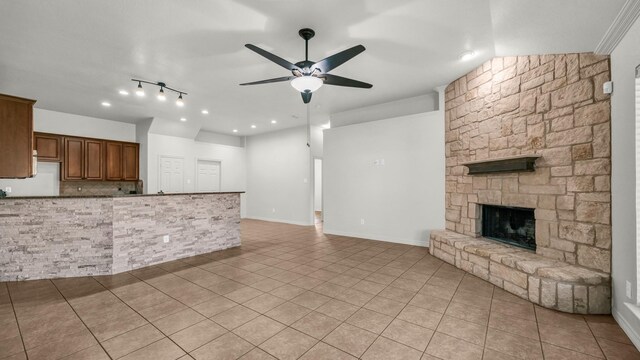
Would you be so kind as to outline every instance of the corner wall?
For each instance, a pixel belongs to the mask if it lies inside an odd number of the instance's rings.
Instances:
[[[612,131],[612,261],[613,315],[636,346],[640,349],[640,309],[634,305],[638,303],[637,248],[636,176],[636,133],[638,125],[635,120],[635,67],[640,64],[640,20],[636,20],[634,24],[611,54],[611,67],[614,90],[611,101]],[[632,295],[629,299],[626,294],[626,281],[631,283]]]
[[[424,246],[428,245],[429,234],[431,229],[441,229],[444,225],[444,118],[442,110],[334,128],[325,131],[323,166],[323,212],[325,233]]]

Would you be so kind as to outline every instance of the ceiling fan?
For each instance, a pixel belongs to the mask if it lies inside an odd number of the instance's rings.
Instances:
[[[240,84],[241,85],[253,85],[287,81],[291,81],[291,85],[300,92],[304,103],[309,103],[313,92],[320,88],[323,84],[339,86],[362,88],[372,88],[371,84],[327,73],[336,68],[365,50],[364,46],[358,45],[330,56],[317,62],[310,61],[308,58],[308,41],[315,36],[314,30],[307,28],[299,30],[299,34],[305,41],[305,60],[293,64],[269,52],[251,44],[245,44],[247,48],[253,51],[290,71],[293,75]]]

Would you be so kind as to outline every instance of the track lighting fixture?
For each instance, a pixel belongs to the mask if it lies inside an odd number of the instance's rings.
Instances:
[[[164,92],[163,87],[161,87],[158,95],[157,96],[158,100],[163,101],[167,100],[166,99],[165,93]]]
[[[176,105],[182,108],[185,104],[183,97],[183,95],[189,95],[185,92],[172,88],[168,87],[164,82],[154,82],[138,79],[130,79],[138,84],[136,91],[136,95],[141,97],[145,95],[142,85],[142,83],[148,84],[161,87],[157,97],[159,101],[166,101],[166,95],[164,89],[168,90],[178,94],[178,98],[176,101]]]

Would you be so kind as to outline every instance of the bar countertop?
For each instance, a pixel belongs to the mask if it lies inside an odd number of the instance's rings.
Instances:
[[[202,195],[225,194],[239,194],[246,193],[243,191],[235,191],[231,192],[203,192],[181,193],[143,194],[123,194],[101,195],[82,195],[60,196],[8,196],[0,199],[0,201],[5,200],[12,200],[35,199],[63,199],[86,198],[109,198],[132,197],[142,197],[165,196],[193,195]]]

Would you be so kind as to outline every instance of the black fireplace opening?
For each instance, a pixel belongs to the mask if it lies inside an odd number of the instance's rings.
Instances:
[[[536,251],[535,234],[535,224],[534,209],[511,207],[488,205],[482,205],[482,236],[488,238],[512,245]]]

